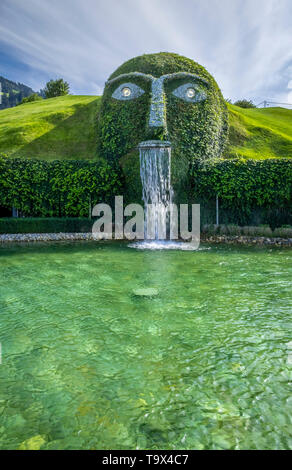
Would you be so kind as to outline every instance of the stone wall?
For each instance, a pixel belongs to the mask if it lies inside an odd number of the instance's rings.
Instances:
[[[94,241],[94,235],[90,232],[88,233],[44,233],[36,234],[38,233],[26,234],[4,234],[0,235],[0,243],[35,242],[77,241]],[[221,244],[225,243],[229,244],[250,245],[281,246],[285,246],[292,247],[292,238],[286,238],[259,237],[237,236],[232,236],[215,235],[211,236],[203,236],[200,242],[207,243]]]

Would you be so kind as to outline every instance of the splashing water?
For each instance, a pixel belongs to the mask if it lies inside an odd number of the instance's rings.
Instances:
[[[169,142],[155,141],[149,141],[143,142],[139,145],[140,159],[140,172],[142,184],[142,197],[145,209],[145,228],[144,233],[146,239],[165,239],[169,230],[169,213],[172,202],[173,192],[171,185],[171,148]]]

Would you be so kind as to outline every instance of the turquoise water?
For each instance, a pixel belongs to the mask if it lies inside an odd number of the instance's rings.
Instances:
[[[128,248],[124,243],[60,244],[0,247],[0,340],[2,344],[2,364],[0,368],[0,448],[86,449],[292,449],[291,411],[292,407],[291,261],[292,251],[288,249],[205,247],[200,251],[145,251]],[[151,289],[151,296],[143,296],[140,289]]]

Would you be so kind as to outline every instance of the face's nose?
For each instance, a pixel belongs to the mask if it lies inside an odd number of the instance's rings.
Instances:
[[[166,114],[166,99],[163,86],[163,77],[152,80],[152,88],[149,118],[148,125],[148,130],[153,138],[158,137],[167,137]]]

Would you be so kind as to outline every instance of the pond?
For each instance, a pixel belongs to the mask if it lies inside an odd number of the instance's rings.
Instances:
[[[202,246],[199,251],[164,250],[156,251],[133,249],[123,242],[70,243],[0,246],[0,339],[2,346],[2,362],[0,369],[0,449],[292,449],[291,412],[292,408],[291,385],[292,380],[291,277],[292,251],[288,249],[220,246]]]

